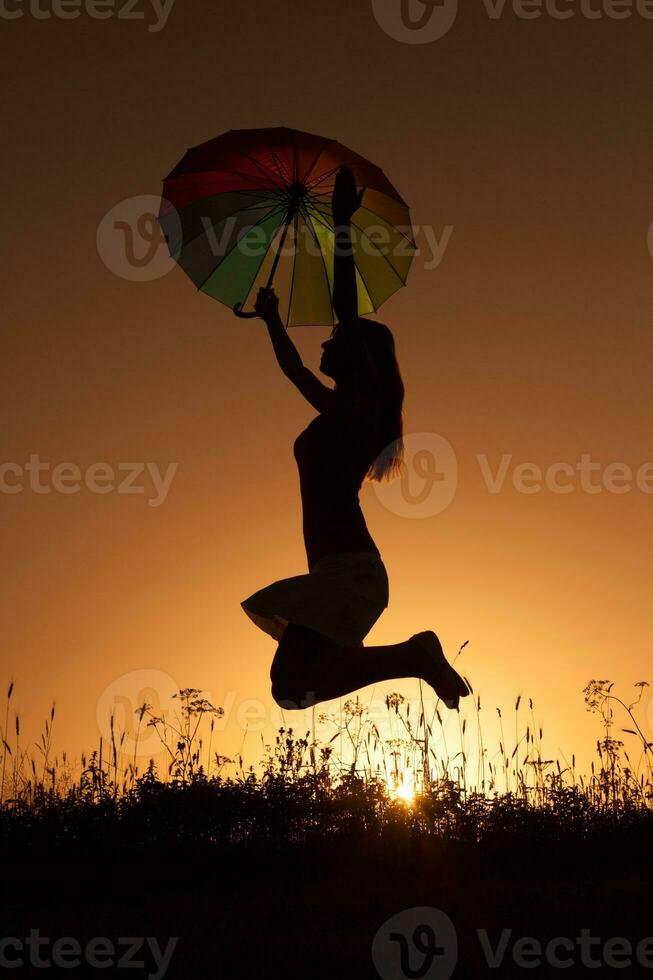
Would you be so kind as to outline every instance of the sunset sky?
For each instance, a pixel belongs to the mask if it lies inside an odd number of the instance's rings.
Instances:
[[[634,11],[629,19],[575,16],[524,20],[509,7],[494,20],[481,2],[465,3],[449,33],[432,43],[409,44],[388,35],[375,17],[371,0],[287,3],[178,0],[161,30],[148,31],[155,13],[141,0],[146,19],[36,19],[23,4],[24,17],[1,19],[5,151],[3,155],[3,465],[7,485],[34,455],[51,466],[148,463],[160,473],[177,464],[160,506],[150,475],[138,479],[144,493],[37,493],[25,477],[23,491],[0,494],[3,527],[1,693],[12,677],[24,731],[33,739],[56,699],[55,742],[73,756],[98,744],[98,714],[138,671],[155,686],[200,687],[229,713],[214,748],[229,756],[242,747],[248,702],[268,743],[283,719],[270,694],[269,669],[276,644],[245,616],[239,601],[271,581],[307,571],[293,441],[316,413],[280,371],[263,321],[242,321],[196,289],[178,267],[148,282],[112,272],[98,250],[98,227],[119,202],[160,193],[162,180],[189,148],[232,128],[286,126],[334,138],[381,166],[410,206],[419,248],[407,284],[377,314],[394,332],[405,388],[406,434],[433,434],[450,443],[459,468],[456,493],[441,513],[419,516],[390,507],[369,483],[361,491],[361,507],[389,572],[390,604],[365,641],[392,644],[423,628],[437,631],[448,654],[469,640],[458,665],[482,696],[491,742],[496,730],[496,705],[508,712],[519,693],[532,698],[550,752],[588,758],[601,728],[584,710],[582,689],[590,678],[611,678],[628,698],[636,681],[651,679],[651,511],[653,504],[650,377],[653,348],[653,237],[652,22]],[[584,490],[580,473],[558,477],[572,492],[520,492],[512,477],[520,463],[578,465],[584,455],[600,465],[591,478],[599,493]],[[328,328],[300,327],[291,334],[307,365],[316,371]],[[629,492],[610,492],[600,480],[618,477],[617,462],[634,472]],[[365,701],[396,689],[414,698],[417,680],[365,688]],[[496,473],[504,455],[511,457],[502,489],[490,493],[483,474]],[[253,763],[260,759],[261,735],[255,725],[244,745]],[[285,721],[303,735],[311,712],[286,714]],[[653,739],[653,707],[639,716]],[[432,241],[446,243],[437,263]]]

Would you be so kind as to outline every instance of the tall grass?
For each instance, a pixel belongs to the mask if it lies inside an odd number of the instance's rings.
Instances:
[[[134,751],[124,749],[125,731],[119,732],[111,715],[109,744],[102,738],[88,757],[82,753],[80,771],[75,772],[66,753],[52,755],[54,703],[37,742],[22,746],[13,681],[8,685],[1,727],[0,807],[24,811],[44,801],[119,802],[147,785],[176,789],[202,784],[247,791],[310,784],[313,792],[341,794],[354,786],[386,802],[416,808],[424,798],[455,798],[460,804],[509,798],[528,808],[542,810],[559,805],[562,796],[575,798],[594,811],[627,807],[653,808],[653,748],[636,717],[647,682],[639,682],[630,701],[616,695],[609,680],[591,680],[583,691],[587,709],[597,715],[600,731],[589,773],[578,774],[574,754],[567,763],[543,756],[543,730],[535,723],[533,701],[517,697],[511,720],[496,708],[497,743],[492,751],[482,698],[472,690],[467,712],[448,713],[444,719],[437,702],[428,718],[421,687],[418,714],[400,692],[387,695],[385,737],[359,697],[346,700],[337,714],[313,710],[313,730],[298,738],[292,728],[279,728],[274,746],[263,744],[262,773],[244,768],[242,754],[232,760],[215,749],[215,721],[224,713],[193,687],[176,692],[181,712],[173,720],[155,714],[147,702],[137,707]],[[161,773],[152,757],[143,771],[138,768],[139,740],[145,727],[155,731],[167,764]]]

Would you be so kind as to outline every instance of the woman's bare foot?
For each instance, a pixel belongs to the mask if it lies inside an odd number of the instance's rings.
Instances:
[[[419,650],[423,669],[418,675],[429,684],[449,709],[458,709],[459,698],[469,695],[469,688],[463,679],[447,661],[437,636],[431,629],[412,635],[411,640]]]

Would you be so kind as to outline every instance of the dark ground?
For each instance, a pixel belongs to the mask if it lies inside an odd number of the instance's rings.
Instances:
[[[4,849],[2,865],[2,937],[27,937],[31,928],[50,940],[71,935],[84,945],[91,937],[107,936],[116,946],[115,960],[127,952],[121,937],[157,937],[163,949],[170,937],[179,937],[165,977],[192,980],[203,978],[381,978],[423,977],[444,980],[449,977],[594,976],[599,972],[630,977],[653,976],[653,970],[637,964],[609,968],[602,950],[606,941],[623,936],[635,945],[653,933],[651,851],[645,840],[634,840],[619,854],[606,839],[557,846],[540,842],[495,849],[432,838],[375,840],[364,835],[288,846],[251,845],[241,853],[204,843],[103,845],[99,825],[95,841],[84,848],[40,842],[24,849]],[[398,959],[399,940],[388,941],[377,971],[371,955],[374,936],[389,916],[417,906],[435,907],[450,916],[457,934],[458,954],[454,973],[451,946],[440,932],[440,952],[432,961],[412,948],[407,973]],[[590,948],[595,967],[584,967],[580,946],[559,955],[573,958],[573,964],[563,969],[550,965],[519,967],[513,962],[510,944],[500,968],[489,967],[476,931],[487,928],[492,946],[498,945],[502,929],[512,929],[511,940],[530,935],[545,945],[552,937],[566,937],[575,942],[584,928],[601,941]],[[20,967],[5,971],[10,976],[124,977],[128,966],[98,969],[85,962],[78,967],[55,968]],[[145,960],[145,968],[131,968],[128,977],[155,976],[156,970],[151,952],[141,949],[132,958]],[[617,948],[614,963],[626,957]],[[415,927],[405,927],[409,939]]]

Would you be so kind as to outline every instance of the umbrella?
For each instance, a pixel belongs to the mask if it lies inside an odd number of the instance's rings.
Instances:
[[[230,307],[240,316],[256,316],[241,311],[244,305],[253,304],[260,286],[274,286],[285,326],[334,324],[337,319],[332,305],[334,237],[331,200],[336,173],[342,164],[351,168],[358,187],[365,189],[360,207],[351,220],[360,316],[374,311],[405,283],[415,249],[408,207],[381,169],[334,140],[282,127],[252,130],[233,130],[188,150],[164,181],[158,219],[171,254],[198,289]]]

